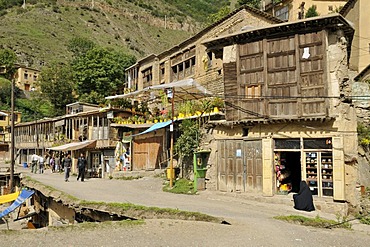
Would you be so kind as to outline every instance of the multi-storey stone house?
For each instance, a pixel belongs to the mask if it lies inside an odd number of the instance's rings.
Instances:
[[[358,205],[358,189],[363,182],[359,177],[357,165],[357,122],[355,109],[351,103],[351,87],[348,83],[348,63],[354,30],[350,23],[339,14],[331,15],[272,25],[268,27],[252,29],[204,41],[207,51],[221,54],[223,58],[223,82],[225,94],[226,120],[222,122],[214,122],[213,148],[215,160],[214,176],[217,182],[214,186],[220,191],[256,191],[268,196],[298,191],[301,179],[307,181],[312,192],[315,196]]]
[[[157,55],[153,54],[142,59],[127,69],[127,88],[131,91],[136,92],[152,86],[171,83],[191,78],[204,87],[215,96],[222,96],[224,92],[223,83],[223,74],[222,57],[217,53],[207,51],[202,42],[207,39],[241,31],[243,29],[258,27],[263,27],[282,22],[282,21],[256,9],[247,6],[243,6],[235,10],[225,17],[201,31],[192,37],[173,47]],[[133,162],[142,169],[154,169],[163,166],[163,164],[158,164],[158,160],[165,160],[169,158],[168,152],[169,146],[169,136],[168,131],[162,129],[147,135],[138,136],[133,139],[132,150]],[[126,127],[124,126],[117,126],[120,128]]]

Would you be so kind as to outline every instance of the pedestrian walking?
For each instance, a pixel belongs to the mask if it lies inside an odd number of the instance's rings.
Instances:
[[[53,173],[55,172],[55,160],[54,153],[50,158],[49,162],[52,174]]]
[[[58,154],[57,153],[54,159],[55,170],[56,172],[60,172],[61,168],[60,162],[61,162],[60,158]]]
[[[45,159],[41,156],[39,156],[39,172],[41,175],[44,171],[44,161]]]
[[[78,182],[79,178],[81,178],[81,182],[85,181],[84,180],[85,171],[86,165],[86,160],[83,153],[81,153],[79,158],[78,159],[78,164],[77,162],[78,170],[78,175],[77,180]]]
[[[72,161],[69,153],[68,152],[67,157],[64,158],[64,165],[65,177],[65,181],[68,182],[69,180],[70,172],[72,164]]]
[[[32,172],[36,173],[37,169],[37,165],[38,165],[39,158],[37,154],[33,154],[31,157],[31,173],[34,173]]]

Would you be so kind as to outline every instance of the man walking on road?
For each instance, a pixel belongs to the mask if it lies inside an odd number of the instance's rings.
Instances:
[[[40,174],[44,172],[44,158],[41,156],[39,156],[39,172]]]
[[[79,178],[81,178],[81,182],[85,181],[84,180],[85,171],[86,165],[86,160],[83,153],[81,153],[79,158],[78,159],[78,164],[77,162],[78,170],[78,175],[77,180],[78,182]]]
[[[64,162],[65,178],[65,182],[68,182],[69,177],[72,164],[72,161],[69,153],[68,153],[66,158],[65,156]]]
[[[34,173],[32,172],[36,173],[37,169],[37,164],[39,160],[39,158],[37,154],[33,154],[31,157],[31,173]]]

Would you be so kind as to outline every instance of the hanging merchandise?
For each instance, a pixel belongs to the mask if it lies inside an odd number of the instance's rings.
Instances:
[[[275,152],[274,159],[275,166],[276,180],[276,186],[279,194],[287,194],[291,191],[292,187],[292,185],[290,180],[291,174],[291,170],[287,169],[286,162],[287,162],[284,156],[281,152]]]
[[[118,141],[116,145],[115,152],[116,170],[122,170],[123,167],[122,166],[124,163],[124,155],[126,152],[126,150],[122,142],[120,141]]]

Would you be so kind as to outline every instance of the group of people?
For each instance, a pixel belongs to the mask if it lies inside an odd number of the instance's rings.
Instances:
[[[72,161],[70,153],[67,153],[65,156],[63,153],[59,156],[58,154],[49,155],[45,155],[45,157],[34,154],[31,157],[31,173],[37,173],[37,170],[39,170],[39,174],[44,173],[45,165],[45,160],[48,167],[49,165],[53,174],[55,172],[60,172],[64,171],[65,177],[64,175],[64,179],[67,183],[69,181],[70,173],[72,165]],[[77,182],[80,178],[83,183],[85,177],[85,173],[87,162],[85,157],[83,153],[81,153],[77,163],[78,173]]]
[[[36,154],[33,154],[31,157],[31,172],[33,173],[37,173],[37,169],[41,175],[41,173],[44,173],[45,168],[51,168],[52,172],[58,172],[62,171],[61,160],[58,154],[56,155],[50,155],[40,156]]]

